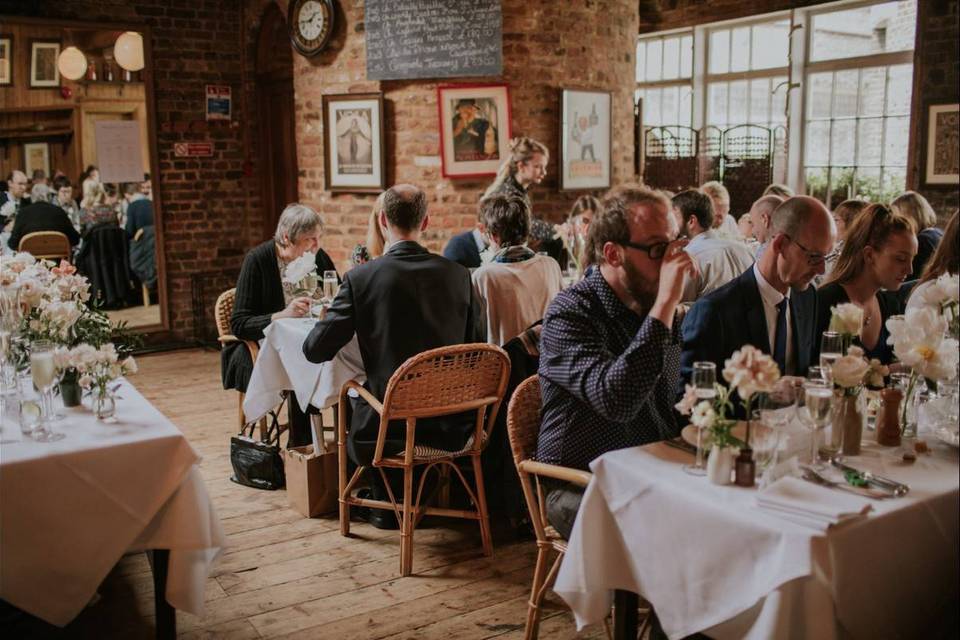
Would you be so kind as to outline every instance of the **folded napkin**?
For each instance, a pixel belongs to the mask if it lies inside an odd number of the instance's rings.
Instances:
[[[855,495],[815,485],[795,477],[785,477],[778,480],[757,494],[756,502],[758,507],[769,514],[821,531],[825,531],[832,526],[867,513],[871,507],[870,500]]]

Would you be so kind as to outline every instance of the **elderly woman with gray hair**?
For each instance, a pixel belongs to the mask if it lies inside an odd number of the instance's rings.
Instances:
[[[283,285],[282,275],[287,265],[307,252],[316,253],[317,274],[336,269],[331,259],[320,247],[323,225],[320,215],[310,207],[300,204],[291,204],[286,207],[280,216],[274,237],[253,248],[245,257],[237,283],[235,304],[231,318],[231,331],[238,338],[257,341],[264,337],[264,329],[275,319],[307,316],[313,303],[310,298],[297,295],[292,287]],[[221,354],[222,381],[225,389],[246,390],[254,366],[247,350],[240,342],[226,345]],[[297,402],[291,402],[291,426],[288,447],[310,444],[309,420],[300,410]]]

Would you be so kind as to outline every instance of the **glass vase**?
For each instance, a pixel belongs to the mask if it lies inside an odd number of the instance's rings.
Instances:
[[[116,400],[114,394],[104,387],[94,390],[92,398],[92,406],[93,412],[96,418],[102,420],[110,420],[115,416],[116,410]]]

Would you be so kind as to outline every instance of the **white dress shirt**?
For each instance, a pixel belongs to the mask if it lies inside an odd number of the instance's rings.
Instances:
[[[723,285],[744,273],[754,262],[753,254],[744,243],[719,237],[717,231],[712,229],[699,234],[690,241],[686,248],[687,252],[699,266],[701,272],[698,276],[686,278],[682,302],[692,302]]]
[[[796,365],[792,331],[792,322],[789,301],[791,291],[788,287],[786,295],[782,294],[764,279],[756,263],[753,268],[761,298],[763,302],[763,309],[765,317],[769,342],[770,354],[774,355],[778,311],[776,306],[786,297],[788,302],[785,308],[787,333],[786,338],[786,351],[785,358],[786,370],[795,374],[805,376],[807,372],[799,372],[795,370]]]

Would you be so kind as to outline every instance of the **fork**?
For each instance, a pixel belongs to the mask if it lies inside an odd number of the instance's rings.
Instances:
[[[828,479],[810,467],[803,467],[803,479],[813,483],[830,488],[845,490],[856,494],[874,499],[880,500],[893,497],[890,493],[878,490],[874,490],[866,488],[860,488],[837,482]]]

